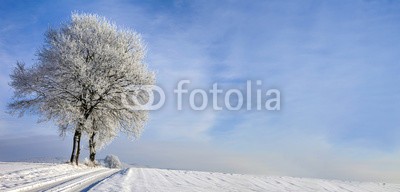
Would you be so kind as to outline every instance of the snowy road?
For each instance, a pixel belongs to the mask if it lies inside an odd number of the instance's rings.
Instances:
[[[19,163],[2,163],[0,166],[0,191],[73,191],[79,191],[84,189],[92,184],[97,182],[119,171],[118,169],[110,169],[99,167],[94,168],[83,166],[73,166],[66,164],[51,164]]]
[[[66,164],[10,163],[0,163],[0,191],[111,191],[126,192],[130,191],[145,192],[193,192],[283,192],[394,192],[400,192],[400,184],[394,184],[367,182],[357,182],[287,177],[278,177],[204,172],[176,170],[145,168],[110,169],[99,167],[94,168],[83,166],[73,166]]]

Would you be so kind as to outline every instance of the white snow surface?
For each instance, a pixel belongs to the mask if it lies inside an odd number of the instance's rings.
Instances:
[[[288,177],[282,177],[251,175],[177,170],[132,167],[123,169],[110,169],[102,167],[91,168],[83,165],[77,166],[66,164],[32,163],[15,162],[0,162],[0,191],[111,191],[164,192],[262,192],[372,192],[400,192],[400,184],[394,184],[371,182],[358,182]]]
[[[118,169],[110,169],[102,167],[88,167],[84,165],[76,166],[68,164],[35,163],[11,162],[0,162],[0,191],[79,191],[104,178],[120,170]]]

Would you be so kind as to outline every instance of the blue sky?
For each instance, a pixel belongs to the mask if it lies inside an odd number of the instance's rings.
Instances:
[[[37,116],[31,115],[21,118],[13,117],[5,113],[5,106],[12,96],[12,89],[8,86],[9,75],[17,60],[32,64],[35,58],[35,52],[43,43],[43,33],[50,27],[55,27],[68,20],[72,11],[94,13],[107,17],[118,25],[138,31],[147,43],[148,53],[146,60],[151,69],[157,71],[157,81],[166,91],[168,104],[160,110],[153,112],[148,125],[140,140],[132,141],[122,135],[100,152],[100,156],[112,153],[120,157],[123,161],[156,167],[184,169],[344,179],[385,181],[400,182],[400,75],[400,3],[395,1],[184,1],[91,1],[81,2],[59,1],[2,1],[0,9],[0,98],[2,111],[0,115],[0,160],[6,161],[48,156],[69,157],[71,137],[59,138],[56,127],[50,123],[36,124]],[[209,110],[198,112],[188,110],[176,111],[172,97],[176,82],[182,79],[191,79],[190,88],[202,87],[209,88],[216,82],[227,87],[243,88],[248,80],[263,80],[263,89],[273,88],[280,89],[282,96],[281,111],[215,111]]]

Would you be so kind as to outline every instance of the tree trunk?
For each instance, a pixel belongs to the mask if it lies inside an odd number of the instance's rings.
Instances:
[[[78,131],[77,142],[77,147],[75,159],[76,165],[79,165],[79,161],[80,149],[80,143],[81,135],[82,135],[81,131]]]
[[[72,161],[75,161],[76,165],[79,165],[80,146],[80,142],[82,134],[82,129],[84,125],[85,124],[81,122],[85,122],[88,118],[90,114],[90,111],[89,113],[85,113],[84,119],[81,119],[84,121],[78,121],[77,127],[75,128],[74,141],[73,154],[71,156]],[[76,155],[75,152],[75,147],[76,149]]]
[[[96,152],[95,146],[96,148],[95,143],[95,141],[94,141],[96,133],[94,132],[93,132],[90,137],[89,140],[90,157],[90,160],[94,166],[95,162],[95,158]]]
[[[73,146],[72,153],[70,159],[70,163],[73,164],[74,164],[74,163],[76,156],[76,147],[78,136],[78,130],[75,130],[75,132],[73,138]]]

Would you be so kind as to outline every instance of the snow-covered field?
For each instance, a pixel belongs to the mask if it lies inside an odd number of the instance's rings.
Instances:
[[[250,191],[271,192],[347,192],[400,192],[400,184],[391,184],[367,182],[351,182],[345,181],[313,179],[286,177],[257,176],[249,175],[217,173],[191,171],[143,168],[109,169],[100,167],[94,168],[83,166],[73,166],[66,164],[59,164],[8,162],[2,162],[0,165],[0,191],[119,191],[158,192],[190,192],[194,191],[199,192],[246,192]]]

